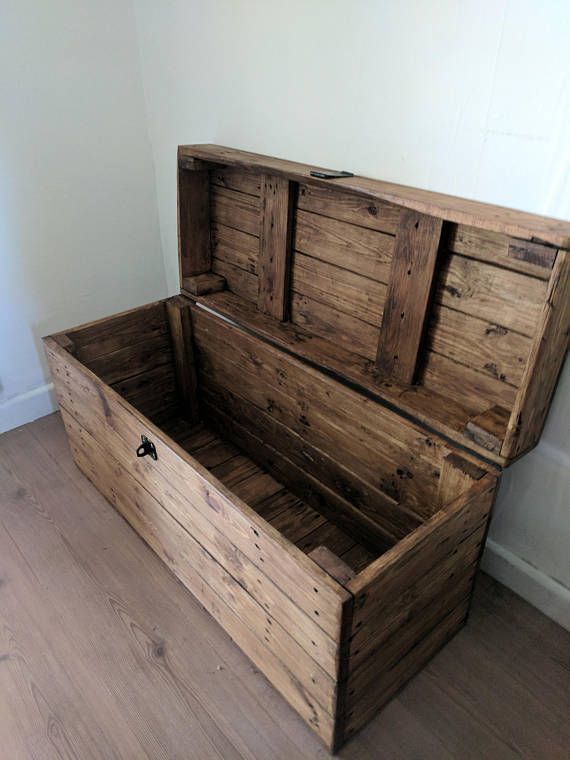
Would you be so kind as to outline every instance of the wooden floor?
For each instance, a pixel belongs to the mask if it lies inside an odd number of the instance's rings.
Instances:
[[[0,756],[3,760],[65,758],[163,758],[167,759],[248,758],[293,760],[329,756],[312,734],[219,627],[73,465],[58,415],[53,415],[0,437]],[[485,575],[480,578],[469,624],[397,698],[339,753],[342,758],[486,759],[525,758],[544,760],[570,757],[570,635]]]

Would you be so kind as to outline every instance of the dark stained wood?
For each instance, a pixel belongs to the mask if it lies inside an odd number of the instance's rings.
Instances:
[[[183,278],[182,283],[182,288],[193,296],[200,296],[221,291],[226,288],[226,281],[224,277],[213,272],[205,273]]]
[[[191,314],[190,305],[187,300],[181,297],[171,299],[167,303],[167,310],[173,354],[174,373],[184,415],[189,422],[197,423],[200,417],[197,393],[197,383],[192,334]]]
[[[321,545],[309,552],[309,557],[314,561],[340,583],[344,586],[355,574],[350,566],[325,546]]]
[[[280,321],[288,318],[288,308],[293,212],[294,199],[290,181],[280,178],[264,174],[261,187],[261,205],[262,221],[260,239],[258,271],[258,309]]]
[[[210,186],[209,175],[207,171],[194,171],[178,168],[178,232],[180,275],[180,283],[186,277],[210,271],[211,261],[210,234]]]
[[[363,195],[414,210],[420,213],[439,217],[445,220],[502,233],[527,240],[537,239],[557,247],[570,248],[570,223],[559,220],[466,199],[358,176],[333,180],[339,190]],[[286,176],[297,181],[320,187],[330,187],[332,181],[311,177],[310,172],[317,167],[216,145],[205,144],[180,146],[180,154],[220,163],[247,171],[266,172]]]
[[[545,304],[540,317],[538,331],[533,343],[530,356],[512,412],[506,438],[501,453],[508,458],[519,455],[525,451],[537,441],[541,433],[560,371],[568,351],[570,340],[570,254],[566,251],[559,251],[549,284]]]
[[[499,406],[495,406],[478,415],[468,422],[466,426],[465,432],[467,436],[475,441],[486,449],[495,453],[499,453],[505,436],[510,415],[508,411]]]
[[[442,226],[442,220],[405,209],[401,214],[392,261],[390,280],[383,313],[377,359],[378,369],[388,377],[392,377],[405,384],[411,384],[415,376],[421,342],[424,330],[435,271]]]

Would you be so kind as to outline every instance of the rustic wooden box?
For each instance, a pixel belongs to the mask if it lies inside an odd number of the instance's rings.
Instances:
[[[313,178],[307,166],[214,146],[189,146],[178,149],[181,295],[48,337],[44,341],[75,462],[216,619],[332,751],[361,726],[464,624],[501,468],[537,443],[568,343],[570,224],[363,178]]]

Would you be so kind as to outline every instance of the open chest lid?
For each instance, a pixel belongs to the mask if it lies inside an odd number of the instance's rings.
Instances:
[[[178,154],[179,257],[182,293],[236,324],[441,435],[504,467],[533,447],[539,439],[568,346],[570,330],[570,223],[362,177],[327,177],[327,170],[214,145],[180,146]]]

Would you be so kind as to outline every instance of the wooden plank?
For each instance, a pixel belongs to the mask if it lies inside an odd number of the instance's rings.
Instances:
[[[296,217],[294,249],[303,253],[356,273],[387,284],[390,276],[390,267],[394,246],[394,237],[342,221],[299,210]]]
[[[181,401],[181,405],[185,418],[192,423],[198,423],[200,416],[200,412],[197,393],[197,383],[193,342],[190,305],[187,299],[180,296],[171,299],[166,303],[172,346],[174,370],[176,385]]]
[[[303,538],[317,526],[313,524],[307,529],[307,515],[321,525],[320,514],[332,519],[357,539],[377,548],[379,553],[394,542],[393,538],[376,523],[361,513],[348,501],[326,486],[256,435],[249,428],[239,424],[232,417],[225,414],[206,400],[203,405],[211,422],[258,461],[277,479],[286,485],[289,490],[299,498],[300,503],[269,522],[293,543]],[[308,504],[319,512],[312,515],[313,510],[307,509]],[[294,512],[299,507],[300,515]]]
[[[451,251],[537,277],[548,281],[556,254],[556,248],[520,240],[495,232],[475,228],[464,225],[449,225],[446,238],[447,245]]]
[[[279,452],[333,491],[348,501],[380,528],[384,539],[389,538],[396,540],[406,535],[421,524],[420,518],[362,479],[336,459],[334,454],[328,455],[272,416],[270,412],[263,410],[233,391],[219,384],[206,374],[201,374],[201,385],[203,396],[210,407],[218,408],[240,425],[246,427],[264,443],[279,448]],[[367,524],[367,529],[372,533],[371,526]]]
[[[151,418],[169,408],[179,410],[179,399],[175,383],[174,373],[171,365],[162,365],[111,385],[118,393],[143,414]]]
[[[399,223],[401,208],[391,203],[379,202],[372,197],[368,197],[356,194],[343,192],[334,186],[301,184],[299,188],[298,208],[310,212],[387,233],[395,234]]]
[[[393,669],[389,670],[375,682],[374,687],[366,694],[366,698],[362,700],[357,709],[352,708],[347,711],[341,742],[345,741],[364,725],[401,689],[404,684],[426,665],[434,655],[465,623],[467,614],[468,606],[465,600],[438,625],[430,631],[403,655]]]
[[[214,271],[226,281],[228,289],[240,297],[257,304],[258,290],[258,277],[251,273],[234,265],[220,259],[214,258],[212,266]]]
[[[262,314],[251,304],[228,292],[224,292],[200,299],[200,304],[255,333],[262,339],[279,348],[286,353],[298,357],[308,365],[334,377],[336,381],[357,389],[362,396],[374,399],[382,404],[399,409],[433,430],[435,422],[439,431],[450,440],[465,444],[464,428],[469,418],[489,405],[485,399],[483,406],[478,395],[469,393],[470,388],[480,383],[489,394],[494,393],[501,400],[509,393],[514,399],[515,389],[495,379],[456,364],[445,357],[430,353],[428,357],[429,363],[437,362],[436,372],[431,365],[429,374],[424,366],[425,377],[429,378],[430,386],[414,386],[411,393],[409,387],[386,379],[379,375],[373,362],[311,333],[297,325],[278,323]],[[442,363],[455,365],[462,373],[458,386],[451,381],[446,385],[447,368]],[[503,465],[505,460],[470,442],[469,449]],[[461,403],[462,384],[466,383],[465,372],[470,373],[465,404]],[[441,391],[438,391],[438,382],[432,380],[438,373],[442,376]]]
[[[160,492],[163,506],[184,529],[221,565],[227,569],[235,580],[262,606],[266,613],[286,627],[293,625],[290,632],[299,644],[329,675],[334,676],[337,666],[337,648],[335,639],[326,634],[318,624],[295,604],[281,587],[273,582],[263,571],[271,569],[264,566],[260,569],[221,532],[217,526],[207,521],[188,499],[181,499],[177,492],[163,486]],[[158,490],[148,476],[148,469],[139,463],[127,471],[128,459],[111,441],[113,455],[120,466],[127,472],[132,471],[134,479],[145,491],[158,494]]]
[[[543,427],[558,378],[568,350],[570,339],[570,254],[566,251],[560,251],[556,260],[537,331],[509,422],[507,434],[501,454],[508,458],[518,456],[533,446],[537,442]]]
[[[193,296],[200,296],[221,291],[226,288],[226,282],[225,278],[213,272],[209,272],[182,278],[182,288]]]
[[[468,490],[474,482],[484,476],[486,470],[484,470],[455,452],[452,452],[443,459],[440,477],[438,495],[438,502],[441,506],[445,506]]]
[[[399,610],[399,624],[390,625],[388,631],[380,631],[377,645],[359,665],[355,670],[349,670],[347,686],[348,694],[347,704],[349,712],[352,707],[358,708],[378,679],[391,670],[408,650],[420,641],[423,635],[428,632],[459,605],[465,606],[470,598],[475,576],[479,546],[474,544],[462,560],[448,565],[447,574],[443,576],[439,583],[433,584],[428,593],[423,583],[419,592],[420,596],[412,601],[408,599],[405,605],[405,612]],[[414,592],[418,589],[414,583]],[[462,565],[462,570],[456,570]]]
[[[514,386],[519,386],[531,347],[531,339],[493,322],[484,321],[438,304],[434,308],[428,336],[428,346],[433,350],[471,368]]]
[[[340,344],[346,349],[370,359],[375,358],[378,340],[379,328],[362,321],[305,295],[293,292],[291,302],[291,322],[298,325],[336,345]]]
[[[425,326],[434,277],[442,226],[441,220],[406,210],[401,213],[392,262],[389,285],[384,306],[377,358],[377,365],[380,372],[405,384],[411,384],[415,378],[421,342]]]
[[[293,260],[292,275],[292,290],[305,295],[346,314],[375,326],[379,325],[386,296],[387,287],[383,284],[295,251]]]
[[[112,352],[91,359],[85,364],[106,383],[113,384],[123,381],[139,374],[148,372],[158,367],[172,364],[172,353],[169,336],[165,334],[160,334],[141,342],[127,344]]]
[[[288,319],[288,308],[293,211],[294,200],[292,187],[286,179],[264,174],[261,189],[261,229],[259,245],[258,280],[259,289],[257,302],[259,310],[281,321]]]
[[[437,491],[437,477],[442,447],[436,440],[427,437],[411,422],[330,378],[286,355],[281,351],[229,326],[198,307],[194,312],[194,330],[201,358],[200,368],[224,387],[234,381],[242,396],[263,410],[270,410],[273,416],[313,445],[339,460],[365,481],[409,506],[421,515],[430,509]]]
[[[318,546],[325,545],[329,550],[335,554],[341,554],[350,549],[354,546],[356,542],[354,538],[331,521],[327,520],[324,524],[320,525],[308,534],[301,538],[296,543],[305,553],[309,553]]]
[[[183,524],[188,521],[188,515],[193,514],[228,538],[267,578],[275,580],[275,585],[286,590],[292,601],[334,641],[347,594],[327,576],[316,572],[314,564],[307,560],[304,554],[285,540],[249,507],[231,493],[217,479],[90,372],[47,337],[45,344],[57,389],[59,404],[72,413],[80,424],[105,445],[112,446],[116,459],[131,463],[138,479],[145,478],[151,490],[168,490],[172,506],[177,508],[176,518]],[[158,452],[158,462],[145,458],[137,459],[134,452],[142,434],[154,442]]]
[[[277,621],[270,619],[267,613],[227,571],[185,530],[173,518],[160,502],[147,491],[115,460],[97,444],[96,440],[64,411],[64,418],[75,460],[82,471],[97,487],[232,637],[244,652],[267,676],[287,700],[325,741],[329,741],[336,696],[335,680],[318,666]]]
[[[221,167],[216,167],[212,169],[210,176],[212,184],[221,187],[246,193],[259,197],[261,188],[261,174],[254,174],[247,172]]]
[[[526,240],[538,240],[557,247],[570,248],[570,223],[564,221],[448,195],[358,176],[334,179],[334,188],[346,193],[354,193],[401,206],[448,221],[502,233]],[[219,163],[248,171],[265,172],[286,177],[291,180],[319,187],[331,187],[331,180],[311,177],[310,172],[318,167],[211,144],[185,145],[179,147],[180,154]]]
[[[486,449],[495,453],[499,453],[505,437],[510,416],[509,412],[505,409],[499,406],[494,406],[468,421],[465,431],[467,437],[475,441]]]
[[[211,215],[212,221],[256,236],[260,235],[260,199],[251,195],[217,186],[212,186],[211,191]]]
[[[66,332],[75,345],[74,355],[81,361],[86,363],[100,356],[111,353],[127,345],[133,345],[167,333],[168,328],[164,301],[158,301],[91,322],[87,323]]]
[[[425,583],[431,583],[430,573],[434,573],[436,579],[449,574],[449,563],[460,568],[471,548],[470,537],[474,539],[476,543],[482,541],[497,487],[497,478],[489,473],[474,483],[470,489],[434,515],[431,519],[370,565],[346,586],[355,596],[351,656],[354,668],[377,646],[379,631],[385,630],[392,624],[397,627],[400,608],[410,599],[418,597],[412,590],[407,597],[407,589],[426,578]],[[459,549],[462,543],[464,548],[463,554]]]
[[[179,251],[180,283],[186,277],[210,271],[211,261],[210,238],[210,184],[208,171],[194,171],[178,168],[178,239]]]
[[[456,417],[458,429],[461,433],[459,439],[455,435],[455,440],[459,440],[465,445],[464,429],[469,419],[494,405],[511,408],[517,393],[516,387],[500,380],[492,373],[482,373],[439,353],[428,351],[425,356],[424,363],[419,378],[428,393],[437,393],[440,398],[445,398],[451,408],[454,402],[461,407],[463,414]],[[474,448],[471,439],[468,446],[482,455],[485,450]],[[433,411],[432,419],[437,419],[437,410]]]
[[[452,254],[444,264],[438,282],[437,299],[446,306],[494,324],[498,323],[504,327],[531,337],[535,334],[538,324],[538,318],[546,297],[547,282],[532,277],[507,270],[461,256]]]
[[[213,258],[245,270],[257,275],[257,270],[259,251],[259,241],[257,237],[223,225],[214,223],[211,230],[212,244],[212,254]]]
[[[343,586],[355,575],[354,570],[345,562],[331,551],[325,546],[321,545],[309,552],[309,557],[338,582]]]

